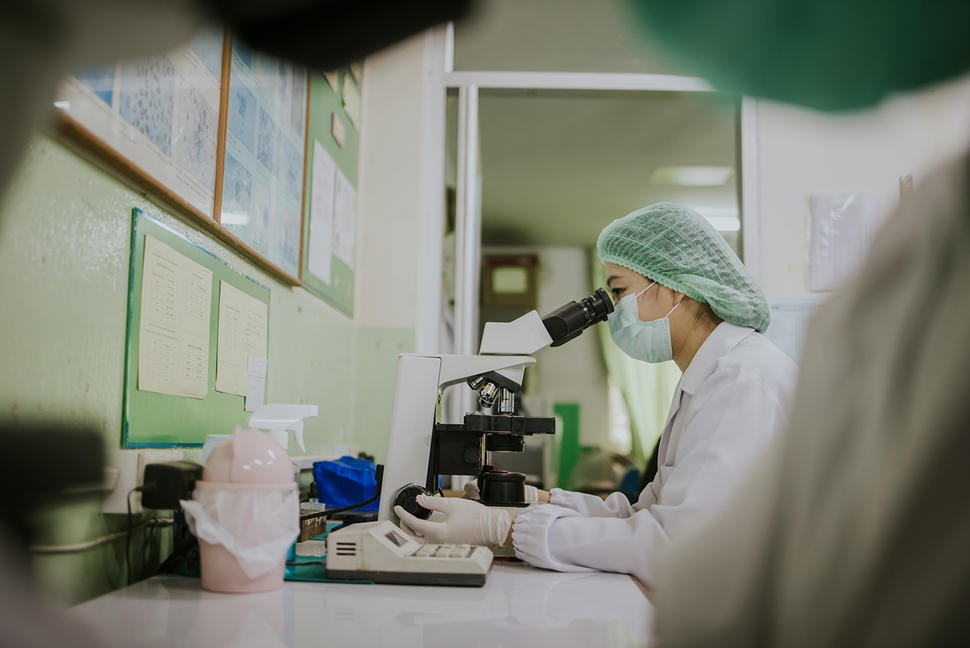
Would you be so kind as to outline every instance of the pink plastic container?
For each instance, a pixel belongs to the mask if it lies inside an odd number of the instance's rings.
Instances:
[[[236,433],[222,442],[213,450],[204,467],[202,480],[195,483],[195,489],[239,493],[259,491],[291,491],[297,488],[290,459],[286,451],[268,435],[254,430],[237,428]],[[282,586],[284,578],[285,556],[281,558],[279,565],[256,579],[248,577],[232,554],[222,546],[200,540],[201,584],[204,589],[220,592],[241,593],[274,590]],[[254,529],[261,525],[261,520],[251,520]]]

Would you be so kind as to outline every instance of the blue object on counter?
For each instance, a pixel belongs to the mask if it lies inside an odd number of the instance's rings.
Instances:
[[[320,501],[325,502],[328,508],[339,508],[369,499],[375,495],[376,483],[376,466],[372,461],[345,456],[337,460],[314,462],[313,473]],[[374,511],[378,509],[380,503],[377,500],[356,510]]]
[[[295,576],[296,570],[294,564],[296,560],[296,547],[297,541],[294,542],[289,549],[286,556],[286,562],[284,572],[284,580],[290,580]]]

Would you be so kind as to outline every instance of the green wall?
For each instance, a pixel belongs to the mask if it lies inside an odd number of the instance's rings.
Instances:
[[[120,448],[122,395],[131,210],[137,206],[226,261],[233,268],[271,287],[268,401],[320,404],[320,416],[305,423],[307,447],[309,453],[328,452],[334,443],[355,443],[381,460],[385,457],[397,354],[414,350],[414,329],[362,327],[302,289],[285,286],[212,238],[175,218],[170,211],[53,139],[36,137],[0,210],[0,290],[3,370],[0,374],[0,418],[14,421],[53,420],[88,423],[102,430],[106,448]],[[124,584],[124,539],[82,553],[36,557],[34,566],[39,579],[56,598],[71,604],[101,594]],[[39,512],[42,544],[82,543],[124,526],[124,516],[103,516],[96,501]],[[156,530],[134,536],[133,551],[135,575],[146,573],[168,551],[168,533]],[[189,450],[186,458],[199,460],[200,450]]]

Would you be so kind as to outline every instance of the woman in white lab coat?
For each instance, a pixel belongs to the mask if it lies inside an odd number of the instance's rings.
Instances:
[[[464,542],[476,544],[513,544],[516,556],[536,566],[563,571],[596,570],[630,573],[649,586],[658,554],[700,519],[719,507],[783,424],[794,387],[796,368],[792,361],[761,334],[769,324],[769,309],[764,296],[725,241],[701,215],[683,205],[661,203],[643,208],[609,224],[596,243],[616,309],[609,319],[612,340],[631,357],[647,362],[674,360],[683,371],[658,448],[658,472],[633,505],[619,492],[606,498],[556,489],[536,492],[538,503],[515,516],[468,499],[421,498],[422,506],[445,513],[445,521],[420,520],[397,508],[396,513],[411,530],[433,542]]]

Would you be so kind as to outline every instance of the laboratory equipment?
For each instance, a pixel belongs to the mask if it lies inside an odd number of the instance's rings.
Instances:
[[[365,579],[380,583],[422,585],[483,586],[494,556],[487,548],[463,544],[420,544],[387,520],[354,524],[330,533],[327,539],[327,577],[334,579]]]
[[[514,415],[514,395],[521,390],[525,367],[536,362],[530,354],[548,346],[558,346],[574,338],[591,325],[605,320],[614,307],[604,289],[597,289],[593,294],[578,301],[572,301],[542,318],[534,310],[509,323],[489,322],[485,324],[479,355],[402,354],[399,359],[385,478],[380,500],[379,519],[398,522],[392,507],[399,505],[416,516],[427,519],[431,512],[416,503],[418,494],[436,494],[440,475],[467,475],[477,478],[484,504],[517,508],[529,505],[524,498],[524,475],[495,469],[489,464],[489,452],[523,452],[525,435],[554,433],[554,419]],[[462,383],[478,392],[480,407],[488,411],[466,413],[461,422],[442,423],[436,420],[436,409],[442,389]]]

